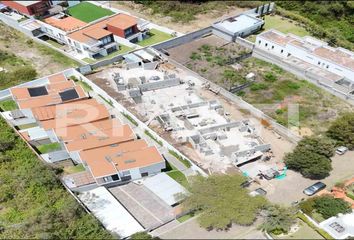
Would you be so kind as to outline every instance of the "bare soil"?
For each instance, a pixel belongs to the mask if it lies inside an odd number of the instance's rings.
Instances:
[[[178,32],[185,33],[193,32],[193,31],[210,26],[213,23],[231,16],[234,16],[246,10],[241,8],[234,7],[230,7],[221,11],[216,11],[218,10],[211,11],[206,14],[197,14],[196,19],[187,23],[183,23],[173,22],[170,17],[157,14],[153,15],[150,9],[144,9],[141,5],[128,1],[112,1],[111,6],[116,8],[130,13],[136,16],[150,21],[156,24],[167,27]]]
[[[31,63],[36,70],[39,76],[44,76],[52,74],[63,70],[71,67],[75,64],[73,60],[69,59],[70,60],[64,59],[69,62],[69,64],[61,61],[63,59],[56,59],[51,55],[46,54],[38,48],[39,44],[29,38],[22,33],[0,22],[0,49],[3,50],[14,53],[14,54]]]

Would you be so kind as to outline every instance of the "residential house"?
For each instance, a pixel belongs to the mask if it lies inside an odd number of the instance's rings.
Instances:
[[[328,46],[328,44],[312,37],[306,36],[302,38],[292,34],[284,34],[276,30],[272,29],[257,35],[256,47],[260,49],[283,59],[290,59],[299,64],[305,63],[309,65],[308,69],[320,69],[327,74],[324,76],[334,81],[339,81],[344,79],[348,86],[354,86],[354,53],[346,49],[340,48],[335,48]]]
[[[120,13],[103,19],[88,25],[78,30],[74,31],[67,35],[67,40],[72,49],[73,49],[79,53],[91,58],[99,58],[107,55],[112,52],[117,50],[117,43],[120,42],[119,39],[126,39],[132,42],[136,42],[142,40],[146,33],[139,30],[137,26],[137,21],[134,17],[124,14]]]
[[[39,0],[41,1],[1,1],[2,4],[9,7],[14,11],[27,16],[29,17],[32,16],[41,16],[46,14],[51,7],[50,3],[51,2],[43,0]]]

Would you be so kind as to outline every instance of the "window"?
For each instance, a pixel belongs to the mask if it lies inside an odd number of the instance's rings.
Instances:
[[[285,51],[282,49],[281,52],[282,53]]]
[[[268,45],[268,43],[265,43],[266,48]]]
[[[149,175],[148,172],[143,172],[145,173],[141,173],[142,178],[143,177],[147,177]]]
[[[329,65],[327,65],[326,67],[328,70],[329,66]]]
[[[258,41],[259,45],[261,44],[261,40]]]
[[[318,65],[320,65],[320,63],[322,62],[318,61]]]
[[[118,181],[119,179],[119,178],[118,174],[113,175],[111,176],[113,181]]]
[[[71,45],[72,44],[71,39],[68,39],[68,41]]]
[[[133,28],[131,27],[129,28],[124,31],[125,37],[128,37],[133,34]]]
[[[272,49],[274,49],[274,46],[272,46]]]
[[[132,179],[130,175],[129,176],[125,176],[120,179],[123,181],[128,181]]]
[[[111,182],[112,181],[111,177],[103,177],[103,181],[106,182]]]
[[[287,57],[291,56],[290,52],[289,54],[288,52]]]
[[[75,47],[79,49],[81,48],[79,43],[75,42],[74,43]]]

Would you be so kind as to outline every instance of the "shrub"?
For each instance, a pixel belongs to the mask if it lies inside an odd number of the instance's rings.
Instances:
[[[190,55],[190,59],[195,60],[201,60],[201,55],[195,52],[192,52],[191,57]]]
[[[263,83],[253,83],[250,88],[251,91],[255,91],[268,89],[268,85],[267,85]]]
[[[343,214],[351,212],[351,208],[350,204],[342,199],[335,198],[332,196],[327,195],[329,196],[324,196],[316,198],[315,199],[315,204],[314,206],[317,212],[321,214],[325,219],[338,215],[339,213],[343,213]]]
[[[327,132],[327,136],[328,136],[333,139],[339,144],[337,145],[343,145],[347,146],[350,150],[354,149],[354,112],[349,112],[351,113],[347,113],[342,116],[338,118],[332,123]]]
[[[310,198],[305,201],[300,202],[299,206],[300,208],[306,215],[311,216],[314,209],[315,203],[315,198]]]
[[[269,82],[273,82],[277,81],[277,77],[270,72],[267,72],[263,77],[265,81]]]

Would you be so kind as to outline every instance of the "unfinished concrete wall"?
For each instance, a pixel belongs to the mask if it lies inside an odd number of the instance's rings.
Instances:
[[[143,84],[138,85],[139,88],[142,92],[147,91],[155,90],[159,89],[166,88],[179,85],[181,82],[179,78],[175,78],[175,79],[164,80],[153,82],[151,82]]]

